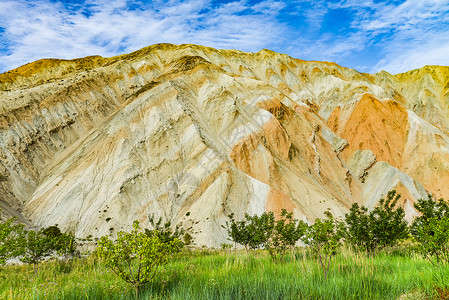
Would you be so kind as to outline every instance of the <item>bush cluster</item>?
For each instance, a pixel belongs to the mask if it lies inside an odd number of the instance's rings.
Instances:
[[[185,228],[182,223],[178,224],[173,227],[170,221],[162,223],[162,217],[156,221],[154,216],[149,216],[149,223],[153,229],[148,229],[140,230],[140,226],[137,220],[133,222],[133,230],[129,233],[121,231],[117,233],[117,237],[114,241],[107,236],[102,236],[98,243],[97,251],[98,255],[114,273],[125,281],[133,285],[138,295],[141,286],[152,281],[160,267],[166,263],[172,254],[179,252],[183,247],[192,244],[192,227]],[[190,215],[189,211],[186,216]]]
[[[326,277],[333,256],[337,253],[339,247],[344,243],[357,250],[373,255],[382,249],[396,245],[399,241],[409,238],[416,240],[420,245],[419,249],[435,264],[449,261],[447,253],[449,253],[449,205],[442,199],[434,200],[432,196],[417,201],[415,208],[420,214],[409,227],[405,217],[405,211],[397,205],[400,196],[394,189],[387,194],[386,198],[380,199],[377,206],[370,211],[364,206],[354,203],[343,220],[337,220],[328,210],[324,219],[317,218],[312,225],[306,223],[293,218],[291,213],[283,209],[280,217],[276,219],[273,212],[266,212],[259,216],[245,214],[243,220],[236,220],[233,214],[229,215],[230,220],[225,227],[231,240],[235,243],[243,245],[247,249],[253,249],[262,248],[268,250],[273,258],[281,256],[288,248],[292,248],[300,240],[312,249]]]
[[[0,265],[3,265],[7,259],[16,258],[25,263],[33,264],[35,273],[38,273],[38,264],[45,258],[54,254],[64,256],[73,255],[76,250],[76,241],[74,235],[67,233],[62,233],[57,225],[52,226],[38,230],[26,230],[22,224],[14,224],[15,218],[9,218],[6,222],[0,223]]]
[[[343,236],[343,227],[342,223],[335,219],[330,212],[326,212],[327,220],[317,219],[314,224],[310,226],[303,221],[293,218],[293,213],[282,208],[280,216],[276,218],[274,212],[264,212],[261,216],[245,214],[243,220],[236,221],[233,214],[229,214],[230,221],[224,226],[233,242],[243,245],[247,249],[255,249],[262,248],[268,251],[274,260],[282,259],[286,251],[294,246],[300,240],[311,247],[316,255],[326,277],[329,268],[332,256],[336,255],[336,250],[341,244],[340,240]]]
[[[281,212],[280,218],[276,219],[273,212],[265,212],[259,216],[257,215],[250,216],[249,214],[244,214],[244,220],[236,221],[233,214],[229,215],[230,221],[224,226],[233,242],[243,245],[247,249],[257,249],[262,248],[268,250],[271,256],[275,258],[281,255],[290,247],[294,246],[297,241],[305,234],[305,222],[297,220],[293,218],[293,214],[284,209]]]

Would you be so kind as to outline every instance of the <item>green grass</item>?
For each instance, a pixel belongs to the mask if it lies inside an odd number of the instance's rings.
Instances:
[[[140,294],[138,299],[374,299],[438,299],[449,291],[449,266],[435,267],[418,255],[383,253],[371,258],[345,249],[334,259],[327,280],[314,259],[304,250],[291,253],[281,262],[273,262],[267,253],[260,251],[247,252],[243,251],[196,251],[179,254],[161,269],[154,282],[146,286]],[[34,275],[32,266],[10,266],[0,270],[0,299],[136,299],[134,288],[117,277],[93,256],[67,263],[57,262],[49,262],[41,264],[38,276]]]

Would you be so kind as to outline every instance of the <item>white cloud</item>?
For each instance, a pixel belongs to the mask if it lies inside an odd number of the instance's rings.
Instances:
[[[286,5],[283,3],[279,1],[274,1],[266,0],[268,1],[263,1],[258,3],[253,6],[252,5],[252,10],[259,13],[270,15],[277,15]]]
[[[130,4],[138,5],[140,3],[125,0],[97,1],[89,0],[83,5],[79,5],[76,10],[67,9],[63,4],[46,0],[34,1],[16,0],[0,2],[0,26],[4,31],[0,38],[7,46],[6,53],[0,50],[0,70],[7,70],[31,61],[46,57],[73,58],[96,54],[104,56],[110,56],[133,51],[152,44],[161,42],[202,44],[219,48],[236,48],[247,51],[257,51],[273,43],[281,34],[283,26],[276,20],[276,16],[284,5],[278,1],[268,0],[253,6],[244,1],[235,1],[219,6],[212,6],[209,0],[196,0],[154,1],[142,9],[129,9]]]
[[[340,7],[356,10],[358,16],[352,25],[360,33],[364,33],[371,41],[382,49],[382,58],[371,68],[370,72],[377,72],[381,70],[386,70],[391,73],[403,72],[430,64],[449,65],[449,43],[447,39],[449,35],[449,0],[431,0],[427,1],[417,0],[406,0],[398,5],[381,3],[363,2],[352,0],[341,3]]]
[[[266,0],[253,4],[247,0],[236,0],[222,4],[217,4],[211,0],[156,0],[152,1],[130,0],[84,0],[84,4],[64,4],[50,0],[0,0],[0,56],[0,72],[44,57],[72,58],[93,55],[111,56],[130,52],[155,43],[166,42],[178,44],[183,43],[201,44],[218,48],[231,48],[247,51],[256,51],[265,48],[287,53],[299,58],[351,63],[351,58],[374,46],[380,51],[380,60],[372,62],[376,58],[367,58],[365,66],[360,58],[354,63],[364,71],[376,72],[384,69],[391,73],[401,72],[428,64],[449,64],[448,38],[449,34],[449,0],[406,0],[399,2],[347,0],[335,2],[320,0]],[[330,12],[337,9],[350,13],[346,28],[331,28],[326,22]]]
[[[381,70],[386,70],[393,74],[405,72],[413,69],[420,68],[426,65],[444,65],[449,66],[449,41],[447,38],[449,35],[449,30],[447,30],[445,34],[439,33],[435,36],[426,35],[426,41],[421,43],[410,43],[404,42],[402,45],[395,43],[391,45],[387,46],[387,52],[383,58],[372,68],[372,72],[377,72]]]

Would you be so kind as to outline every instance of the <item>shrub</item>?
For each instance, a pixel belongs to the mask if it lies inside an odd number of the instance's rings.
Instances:
[[[193,236],[191,235],[193,227],[184,228],[183,223],[177,224],[174,228],[169,220],[168,222],[162,223],[162,218],[160,218],[156,222],[153,215],[149,217],[149,222],[153,229],[145,229],[145,233],[149,236],[157,234],[161,240],[165,243],[169,243],[175,241],[175,240],[182,241],[182,243],[179,243],[179,250],[185,245],[189,245],[193,243]],[[191,215],[189,211],[186,215],[187,216]]]
[[[17,241],[18,236],[16,235],[20,232],[23,225],[14,225],[15,217],[10,218],[4,222],[0,222],[0,266],[4,264],[7,259],[14,257],[20,254],[20,252],[18,252]]]
[[[57,253],[66,257],[74,254],[76,250],[77,245],[76,240],[73,234],[69,233],[62,233],[57,224],[46,228],[42,231],[44,235],[50,238],[52,243],[52,249],[57,252]]]
[[[289,247],[293,247],[296,243],[305,233],[305,224],[293,218],[293,213],[286,210],[282,209],[280,217],[277,221],[273,212],[265,212],[259,216],[257,215],[250,216],[249,214],[245,214],[243,220],[237,222],[234,218],[234,214],[229,215],[230,221],[225,228],[229,235],[231,240],[242,245],[247,249],[254,249],[263,248],[269,251],[272,258],[276,259],[282,256]]]
[[[233,247],[232,246],[231,244],[221,243],[220,246],[221,250],[229,250]]]
[[[13,217],[4,223],[0,223],[0,264],[4,263],[5,259],[12,257],[18,257],[23,262],[33,264],[34,271],[37,275],[39,262],[55,252],[57,252],[62,255],[74,254],[76,248],[76,244],[74,236],[70,234],[61,233],[61,232],[57,225],[36,231],[37,230],[25,230],[23,224],[12,225],[14,220]]]
[[[348,243],[357,248],[365,250],[370,255],[374,254],[375,250],[394,245],[400,240],[408,236],[408,227],[405,218],[405,212],[401,207],[395,208],[397,202],[401,196],[394,190],[387,193],[386,199],[380,199],[379,203],[370,213],[365,206],[360,207],[357,203],[353,203],[349,213],[345,215],[345,220],[347,232],[346,237]]]
[[[337,254],[338,249],[341,245],[341,241],[344,236],[345,229],[343,223],[334,218],[332,214],[328,211],[324,212],[328,218],[323,220],[318,218],[316,219],[314,224],[307,227],[305,236],[302,240],[311,247],[326,278],[329,270],[332,258]]]
[[[231,239],[234,243],[243,245],[247,249],[257,249],[263,246],[266,242],[269,237],[274,226],[274,222],[275,220],[273,211],[268,213],[264,213],[260,216],[255,215],[251,216],[248,214],[244,214],[244,219],[240,221],[235,221],[233,213],[229,215],[230,223],[226,222],[226,226],[227,227],[223,226],[227,231]]]
[[[306,230],[307,226],[303,221],[299,221],[293,218],[293,213],[286,210],[282,209],[280,218],[274,222],[274,227],[271,228],[272,231],[269,234],[269,238],[265,241],[264,248],[268,250],[272,258],[276,259],[282,257],[287,249],[292,247],[306,234]]]
[[[55,241],[53,237],[44,233],[45,229],[42,229],[38,231],[32,230],[22,230],[19,234],[19,242],[20,260],[26,263],[33,264],[34,273],[38,274],[38,264],[46,257],[52,254],[56,249]]]
[[[135,287],[137,294],[141,286],[152,281],[156,274],[159,267],[167,262],[168,256],[179,248],[181,243],[179,239],[175,238],[168,242],[163,240],[158,232],[154,231],[151,235],[139,231],[139,221],[134,221],[133,226],[133,230],[129,233],[121,231],[117,233],[117,238],[114,242],[106,236],[101,237],[98,243],[97,254],[106,261],[106,265],[118,276]]]
[[[412,224],[411,228],[411,232],[413,236],[421,245],[420,249],[422,250],[432,263],[434,263],[432,259],[435,258],[436,263],[447,262],[449,259],[447,255],[449,252],[449,205],[442,199],[435,201],[430,194],[427,199],[419,199],[414,206],[422,215],[416,218]]]

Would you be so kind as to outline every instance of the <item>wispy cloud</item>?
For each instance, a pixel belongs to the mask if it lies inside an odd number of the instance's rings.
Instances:
[[[369,70],[375,72],[386,70],[392,73],[397,73],[432,64],[449,65],[449,22],[449,0],[431,0],[427,1],[415,0],[388,3],[380,2],[348,0],[333,6],[353,10],[356,16],[351,26],[364,36],[366,41],[376,45],[382,52],[381,59]]]
[[[336,1],[314,0],[270,0],[260,1],[238,0],[231,1],[203,0],[83,0],[77,1],[31,0],[0,0],[0,73],[28,62],[47,57],[72,58],[93,55],[111,56],[130,52],[152,44],[161,42],[201,44],[218,48],[232,48],[248,51],[257,51],[264,47],[300,58],[333,61],[349,67],[357,67],[364,71],[376,72],[384,69],[392,73],[401,72],[428,64],[449,64],[449,4],[449,0],[403,0],[399,1],[349,0]]]
[[[5,44],[3,51],[0,51],[0,70],[10,69],[33,60],[45,57],[72,58],[96,54],[107,56],[130,52],[151,44],[163,42],[204,44],[209,46],[221,48],[237,48],[248,51],[256,51],[269,45],[281,34],[283,25],[275,20],[276,16],[283,7],[283,3],[269,0],[253,5],[243,1],[236,1],[220,5],[212,5],[211,1],[202,0],[176,1],[154,1],[149,4],[143,2],[119,0],[86,1],[81,5],[73,5],[69,7],[60,2],[53,2],[46,0],[32,1],[20,0],[8,1],[0,2],[0,26],[4,29],[0,34],[0,38]]]

